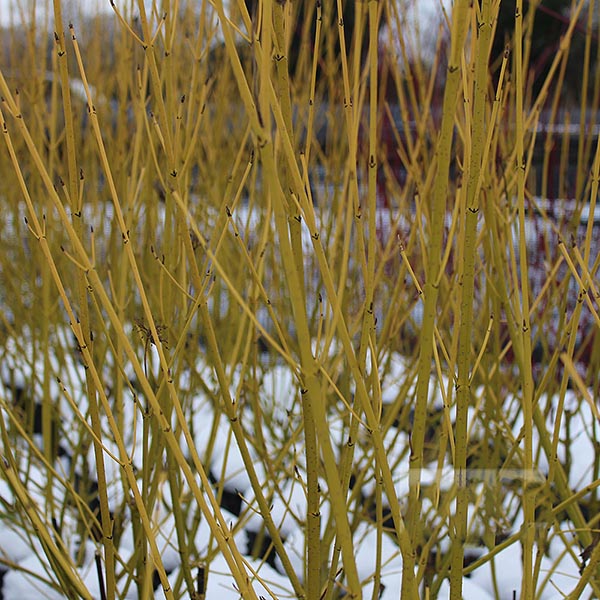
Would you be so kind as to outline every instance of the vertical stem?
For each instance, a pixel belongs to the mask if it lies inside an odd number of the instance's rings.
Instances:
[[[431,223],[428,244],[426,281],[423,287],[424,297],[423,323],[420,335],[419,367],[416,394],[416,402],[411,440],[407,526],[413,547],[420,543],[421,527],[420,475],[423,464],[423,455],[431,364],[433,348],[441,265],[443,233],[447,207],[448,181],[456,107],[461,76],[461,58],[465,38],[469,23],[470,2],[466,0],[459,0],[454,4],[451,37],[451,49],[444,92],[442,122],[436,149],[437,167],[433,188],[433,194],[431,212]],[[403,578],[407,578],[414,566],[404,563]]]
[[[467,132],[470,142],[467,146],[469,153],[469,160],[467,168],[467,182],[462,276],[458,357],[458,378],[456,386],[455,457],[456,480],[457,484],[456,513],[454,518],[452,554],[452,564],[450,573],[451,599],[456,600],[462,599],[462,577],[468,506],[468,494],[466,470],[468,441],[467,426],[467,418],[471,392],[473,305],[475,290],[475,261],[477,254],[477,226],[479,215],[480,181],[484,148],[485,128],[486,93],[488,85],[488,61],[494,15],[491,14],[491,0],[482,0],[481,13],[477,15],[477,37],[474,54],[475,60],[475,76],[472,107],[471,132]]]
[[[367,370],[365,363],[367,349],[371,341],[375,347],[374,312],[374,297],[377,231],[376,226],[377,200],[376,190],[378,162],[377,151],[377,96],[378,76],[377,69],[378,39],[377,35],[378,3],[370,0],[369,5],[369,111],[369,137],[368,181],[367,214],[368,218],[367,259],[367,265],[365,281],[365,300],[363,310],[363,319],[361,341],[358,360],[361,367]],[[359,3],[357,10],[361,7]]]
[[[303,404],[303,417],[305,441],[307,488],[306,531],[306,562],[305,577],[307,598],[318,598],[321,588],[320,523],[318,470],[319,464],[317,438],[313,415],[308,397]],[[276,52],[275,58],[276,72],[276,92],[281,109],[287,135],[294,146],[294,140],[287,54],[284,25],[285,2],[277,2],[273,5],[267,0],[263,5],[263,28],[273,29]],[[280,176],[284,192],[288,197],[286,204],[289,208],[287,217],[291,248],[297,279],[298,289],[303,299],[302,310],[306,310],[306,302],[301,222],[302,218],[289,196],[291,187],[285,162],[282,161],[282,172]],[[271,66],[268,62],[260,73],[261,84],[269,82]],[[263,42],[272,36],[263,36],[262,52],[264,57],[271,57],[271,48]],[[270,112],[268,105],[268,94],[263,92],[260,97],[265,99],[267,106],[266,110]],[[280,210],[276,203],[276,211]]]
[[[525,91],[523,71],[523,0],[517,0],[515,18],[515,56],[514,60],[515,76],[516,169],[517,185],[517,199],[519,226],[519,258],[521,301],[522,307],[515,303],[517,322],[521,327],[522,361],[521,365],[522,405],[524,426],[523,481],[523,510],[524,514],[523,535],[523,581],[521,591],[521,599],[526,600],[533,597],[533,556],[535,517],[535,489],[533,479],[533,378],[531,363],[531,336],[529,286],[525,222],[525,183],[526,169],[524,151],[524,118],[523,95]]]
[[[68,195],[70,199],[73,227],[79,240],[83,240],[83,223],[82,212],[83,208],[78,191],[78,177],[73,117],[65,40],[60,0],[54,0],[54,10],[56,31],[55,35],[62,95],[65,124],[65,136],[68,170]],[[107,600],[114,600],[116,587],[115,570],[115,552],[112,533],[113,525],[109,509],[103,450],[99,441],[102,437],[96,386],[91,373],[86,369],[86,386],[92,427],[96,435],[93,442],[97,476],[106,576]],[[87,285],[84,273],[78,268],[76,278],[76,285],[79,309],[78,318],[80,322],[83,339],[80,345],[87,346],[92,354],[92,332],[88,306]]]

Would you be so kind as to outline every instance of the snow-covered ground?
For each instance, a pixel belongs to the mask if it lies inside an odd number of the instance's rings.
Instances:
[[[54,332],[53,347],[63,349],[45,365],[38,347],[9,338],[0,362],[2,417],[14,443],[1,454],[12,457],[30,501],[58,543],[62,543],[73,558],[73,569],[94,598],[101,598],[95,560],[101,546],[90,537],[82,539],[70,486],[77,480],[94,479],[96,471],[93,451],[82,457],[80,448],[85,432],[75,409],[86,416],[85,371],[70,346],[71,338],[67,331]],[[250,445],[256,472],[284,546],[300,581],[304,579],[304,564],[306,507],[304,446],[299,386],[288,366],[264,364],[251,380],[235,371],[231,377],[231,391],[241,404],[240,420],[251,441],[260,422],[267,454],[281,460],[281,479],[273,479],[256,446]],[[209,392],[219,390],[211,369],[200,359],[181,373],[177,382],[196,449],[213,481],[212,492],[221,496],[222,513],[241,552],[246,555],[249,570],[258,574],[253,586],[260,597],[290,598],[295,596],[279,556],[271,555],[265,562],[251,552],[253,541],[265,534],[265,526],[229,420],[215,410],[210,394],[202,391],[201,381]],[[43,548],[23,514],[13,488],[0,477],[0,599],[64,598]],[[484,557],[488,551],[484,542],[493,518],[499,540],[517,536],[522,523],[521,500],[522,469],[508,461],[502,470],[472,466],[469,473],[473,493],[469,511],[469,560]],[[569,467],[569,486],[576,492],[595,480],[595,446],[599,430],[590,406],[569,389],[561,407],[556,397],[541,397],[537,403],[546,416],[550,432],[559,418],[557,459]],[[547,530],[540,522],[538,596],[542,600],[561,598],[575,587],[579,578],[580,549],[573,540],[573,524],[566,519]],[[360,491],[350,503],[356,515],[353,544],[365,599],[371,597],[378,545],[370,500],[374,497],[373,451],[366,434],[356,444],[355,461]],[[38,406],[44,394],[44,377],[49,374],[49,393],[60,412],[59,429],[60,450],[52,485],[52,499],[48,495],[48,469],[15,432],[16,404],[31,401]],[[102,417],[110,508],[121,530],[115,541],[120,559],[117,564],[118,597],[137,598],[140,592],[128,575],[127,560],[135,553],[135,523],[123,485],[121,468],[108,454],[120,454],[112,440],[107,419]],[[184,509],[196,556],[207,558],[202,571],[207,587],[207,598],[239,599],[234,580],[198,507],[188,502],[189,490],[184,485],[176,502]],[[521,546],[516,540],[464,579],[464,598],[511,598],[520,591],[522,571]],[[425,466],[421,478],[423,497],[422,523],[433,539],[432,554],[441,556],[450,548],[448,515],[438,507],[454,484],[454,473],[447,459],[440,468],[437,457]],[[169,486],[165,480],[150,514],[163,564],[176,590],[181,565]],[[486,436],[516,440],[523,426],[518,398],[508,394],[500,398],[503,417],[486,430],[484,416],[473,408],[470,413],[472,444],[478,444]],[[384,413],[400,403],[404,405],[414,397],[413,371],[404,357],[394,353],[387,358],[381,380]],[[383,435],[397,493],[403,507],[408,493],[409,431],[392,424]],[[381,599],[397,598],[401,583],[402,557],[393,536],[384,532],[380,547]],[[135,468],[143,466],[141,395],[136,402],[123,402],[124,442]],[[328,415],[332,442],[337,449],[344,447],[347,434],[342,408],[334,404]],[[433,420],[444,411],[443,392],[449,382],[431,380],[430,411]],[[535,436],[537,463],[534,480],[543,484],[550,468]],[[492,491],[502,495],[499,514],[487,515],[485,497]],[[326,481],[322,481],[321,519],[323,533],[330,514]],[[257,386],[260,408],[243,403],[248,386]],[[438,598],[449,597],[448,582],[442,581]],[[476,405],[483,406],[484,388],[475,391]],[[104,375],[108,383],[114,366],[107,360]],[[156,355],[152,354],[148,369],[158,369]],[[38,431],[33,438],[40,447],[43,443]],[[161,587],[155,587],[156,598],[164,596]],[[105,393],[115,402],[109,383]],[[135,390],[135,376],[129,371],[130,381]]]

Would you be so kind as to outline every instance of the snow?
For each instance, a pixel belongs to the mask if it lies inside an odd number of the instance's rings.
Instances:
[[[304,488],[298,480],[288,479],[277,491],[271,503],[270,512],[274,523],[281,535],[285,538],[291,535],[305,519],[307,502]],[[245,527],[250,531],[257,532],[263,527],[263,520],[258,510],[253,491],[251,491],[247,498],[248,503],[255,509],[245,524]]]
[[[40,556],[35,554],[31,554],[19,562],[19,570],[9,570],[4,577],[3,586],[3,593],[5,598],[18,598],[21,600],[38,600],[41,598],[48,600],[64,600],[64,595],[57,586],[56,582],[52,580],[48,574],[49,568],[47,561]]]
[[[0,522],[0,558],[8,564],[12,563],[17,564],[21,562],[31,555],[33,549],[41,551],[32,539],[27,537],[24,531],[11,522],[7,520]]]
[[[303,580],[306,508],[304,442],[297,432],[301,425],[298,382],[288,366],[277,364],[258,369],[260,421],[252,403],[242,403],[245,383],[237,369],[230,373],[231,391],[237,397],[240,422],[249,435],[247,439],[254,466],[273,519],[299,578]],[[190,423],[199,456],[205,462],[215,480],[213,495],[218,496],[218,490],[243,497],[240,516],[222,509],[224,519],[232,529],[234,542],[243,554],[250,552],[248,535],[260,535],[265,526],[229,420],[222,414],[214,428],[216,415],[211,398],[193,388],[199,374],[210,388],[219,389],[213,373],[201,360],[181,374],[182,390],[190,398]],[[6,597],[61,598],[41,547],[29,527],[8,516],[15,499],[9,486],[0,478],[0,556],[7,571],[2,589]],[[537,403],[547,416],[549,433],[558,421],[558,460],[570,462],[569,483],[575,491],[593,481],[593,460],[597,427],[591,409],[573,390],[566,390],[563,413],[558,415],[558,398],[541,396]],[[572,524],[562,523],[563,534],[551,533],[541,565],[538,587],[540,600],[550,600],[568,593],[577,581],[579,565],[578,549],[573,547]],[[497,585],[500,598],[512,598],[512,589],[519,591],[522,575],[520,543],[514,543],[464,579],[464,599],[495,597]],[[215,556],[209,562],[208,591],[226,598],[238,598],[232,578],[220,553],[213,554],[215,540],[206,520],[199,512],[185,483],[177,501],[186,515],[187,529],[193,536],[193,546],[199,556]],[[69,455],[76,449],[81,431],[70,404],[64,401],[65,392],[60,386],[50,388],[53,396],[58,396],[63,428],[69,433],[60,440],[66,453],[57,460],[53,488],[54,503],[67,506],[70,472],[87,473],[92,480],[96,472],[94,451],[89,447],[86,464],[71,465]],[[16,385],[27,393],[32,388],[34,399],[41,395],[45,364],[33,345],[24,346],[8,338],[0,368],[1,384],[9,396]],[[508,465],[502,471],[471,469],[472,498],[483,499],[488,483],[506,485],[497,530],[507,535],[517,534],[523,520],[520,495],[509,490],[523,480],[523,472]],[[438,510],[439,497],[453,487],[456,475],[450,463],[441,468],[435,461],[425,464],[419,476],[423,492],[422,519],[429,529],[437,531],[439,553],[450,549],[448,524]],[[105,416],[101,418],[110,510],[121,514],[125,526],[119,540],[119,553],[124,561],[133,555],[135,546],[130,511],[124,490],[122,467],[107,453],[120,456]],[[156,504],[149,511],[164,567],[175,582],[181,563],[169,484],[162,481]],[[83,413],[87,412],[83,366],[75,359],[72,338],[66,330],[52,333],[61,352],[48,360],[52,380],[59,376]],[[401,356],[393,353],[380,359],[382,394],[387,404],[403,401],[414,396],[415,369]],[[409,492],[409,432],[392,427],[382,434],[398,497],[403,504]],[[358,520],[354,534],[357,566],[365,597],[370,597],[374,583],[377,530],[366,520]],[[46,507],[47,470],[30,456],[25,442],[16,451],[23,483],[35,506]],[[275,457],[291,433],[296,437],[285,464],[290,475],[281,472],[276,481],[267,473],[252,444],[251,429],[260,423],[271,423],[263,432],[269,453]],[[402,560],[396,542],[384,532],[382,539],[382,599],[396,597],[401,582]],[[132,401],[120,407],[126,424],[123,441],[136,470],[142,465],[140,405]],[[361,427],[355,450],[356,471],[364,473],[359,485],[364,498],[372,498],[375,491],[371,438]],[[480,559],[488,551],[480,544],[490,526],[482,516],[478,500],[468,505],[469,554]],[[246,559],[279,598],[293,593],[278,557],[274,557],[275,568]],[[506,420],[499,434],[517,439],[523,425],[518,396],[504,395]],[[87,539],[80,576],[95,598],[99,592],[94,557],[98,547]],[[61,521],[61,534],[74,557],[80,544],[72,511],[67,507]],[[329,414],[332,442],[337,449],[343,446],[347,434],[340,413]],[[331,515],[326,482],[321,480],[321,526],[324,534]],[[439,381],[433,376],[430,385],[430,411],[443,411]],[[473,441],[487,434],[474,407],[469,414]],[[548,466],[535,435],[535,452],[539,454],[537,476],[543,482]],[[123,597],[136,598],[137,588],[132,584],[122,589]],[[448,582],[443,581],[438,597],[449,597]],[[109,378],[115,369],[108,360],[103,376]],[[269,593],[258,581],[253,584],[260,595]],[[483,401],[484,387],[473,392],[478,402]],[[159,369],[153,352],[148,368]],[[34,442],[42,447],[41,435],[34,434]],[[442,376],[442,388],[447,389],[448,381]],[[4,409],[3,419],[11,420]]]
[[[250,489],[251,485],[250,479],[245,465],[243,461],[241,452],[231,431],[229,431],[223,426],[217,432],[210,465],[211,472],[214,477],[223,482],[223,488],[228,491],[235,493],[239,492],[243,494]],[[261,466],[260,473],[264,477]],[[226,420],[224,416],[220,420],[222,421]]]
[[[473,574],[471,579],[485,591],[500,600],[511,600],[513,596],[513,590],[517,590],[517,597],[521,588],[522,564],[519,556],[520,546],[508,547],[496,555],[491,561],[478,568]],[[540,600],[552,600],[557,597],[565,597],[577,583],[580,578],[577,565],[572,556],[563,549],[557,562],[544,555],[541,559],[539,588],[543,590],[539,596]]]
[[[403,0],[397,3],[398,21],[393,20],[391,24],[385,27],[381,35],[385,39],[392,39],[395,43],[395,50],[400,61],[401,52],[399,39],[403,38],[409,60],[419,57],[427,64],[432,64],[441,31],[441,37],[449,39],[448,25],[446,21],[446,16],[450,18],[452,7],[452,0]]]
[[[205,576],[206,588],[206,598],[219,598],[219,600],[239,600],[240,596],[235,581],[223,556],[217,555],[211,563]],[[250,582],[258,597],[262,596],[266,598],[293,598],[291,588],[288,580],[266,564],[261,564],[257,561],[252,559],[248,561],[250,568],[260,573],[260,581],[256,578]],[[178,569],[171,574],[172,579],[179,576]],[[156,593],[156,598],[164,598],[162,591]]]

